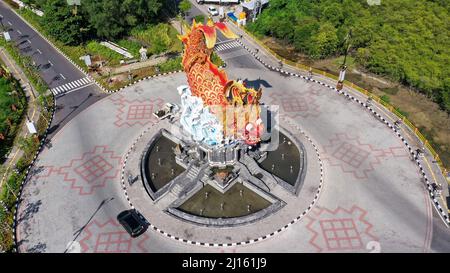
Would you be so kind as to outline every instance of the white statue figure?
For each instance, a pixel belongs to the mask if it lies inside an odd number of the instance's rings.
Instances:
[[[195,141],[203,142],[209,145],[216,145],[221,143],[223,139],[223,134],[221,124],[214,115],[210,113],[208,106],[204,106],[202,99],[191,95],[191,92],[188,86],[184,85],[177,87],[178,91],[181,96],[181,113],[180,122],[184,130],[190,133]]]

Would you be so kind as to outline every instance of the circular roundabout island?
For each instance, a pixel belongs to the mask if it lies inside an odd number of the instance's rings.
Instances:
[[[131,206],[139,211],[152,227],[174,237],[207,244],[221,244],[240,243],[273,235],[300,219],[310,210],[317,199],[321,188],[323,170],[319,155],[311,139],[296,125],[287,118],[273,115],[274,119],[283,121],[283,127],[274,126],[265,140],[254,146],[238,143],[219,148],[212,147],[186,138],[187,134],[179,124],[179,117],[175,114],[169,118],[160,120],[143,131],[129,149],[122,170],[122,181],[124,190]],[[238,227],[239,232],[232,231]]]
[[[404,128],[395,128],[378,104],[370,105],[364,102],[367,98],[350,90],[341,91],[324,82],[275,68],[248,54],[245,46],[226,55],[227,70],[234,79],[247,74],[249,79],[230,81],[225,72],[207,62],[212,48],[205,45],[205,38],[201,32],[191,30],[190,34],[202,45],[186,44],[182,62],[185,73],[169,73],[141,81],[101,100],[82,111],[53,136],[34,163],[20,193],[14,225],[18,252],[282,252],[419,252],[449,250],[431,245],[435,238],[448,238],[448,233],[440,232],[430,198],[428,177],[433,177],[412,151],[419,147]],[[136,238],[131,238],[116,217],[129,208],[136,210],[148,223],[150,229]],[[231,105],[232,115],[222,115],[213,105]],[[256,112],[234,107],[248,106]],[[261,85],[267,90],[261,98]]]

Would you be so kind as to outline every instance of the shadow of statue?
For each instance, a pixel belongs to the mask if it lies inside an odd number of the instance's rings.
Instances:
[[[253,89],[258,90],[261,86],[265,88],[271,88],[272,86],[265,80],[259,78],[255,80],[251,80],[245,79],[244,82],[245,86],[251,88],[255,88]]]

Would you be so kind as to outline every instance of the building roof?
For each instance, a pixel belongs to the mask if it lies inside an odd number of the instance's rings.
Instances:
[[[253,10],[255,6],[257,0],[243,0],[242,2],[241,0],[241,5],[247,9],[249,10]],[[268,3],[270,1],[268,0],[261,0],[261,4],[264,5]]]

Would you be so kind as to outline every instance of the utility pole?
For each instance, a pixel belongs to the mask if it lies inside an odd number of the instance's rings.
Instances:
[[[345,48],[344,58],[339,75],[337,86],[336,85],[337,90],[342,90],[344,83],[345,79],[345,75],[347,67],[346,62],[347,56],[351,46],[350,40],[351,38],[351,28],[344,40],[343,45]]]
[[[0,21],[2,33],[4,31],[3,16],[0,15]]]

